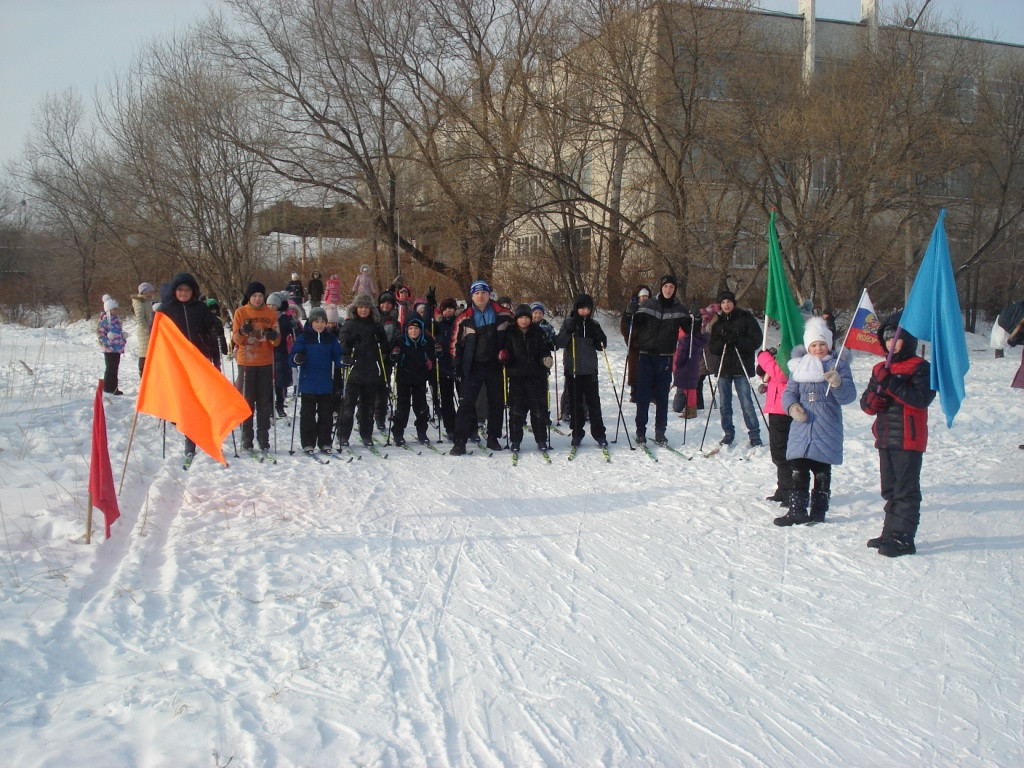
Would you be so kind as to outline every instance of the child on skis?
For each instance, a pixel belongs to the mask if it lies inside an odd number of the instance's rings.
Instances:
[[[387,338],[379,320],[380,316],[371,297],[365,294],[357,295],[348,310],[347,318],[340,331],[339,338],[345,357],[342,362],[346,367],[343,383],[343,394],[337,422],[337,437],[339,446],[347,447],[352,430],[358,404],[358,424],[360,439],[364,446],[373,446],[374,409],[378,391],[385,386],[382,364],[384,350],[389,348]]]
[[[522,441],[526,416],[530,415],[531,427],[539,449],[547,451],[549,422],[547,400],[549,370],[553,364],[552,352],[553,345],[541,326],[533,322],[533,310],[528,304],[520,304],[514,310],[514,326],[506,333],[503,349],[499,357],[506,366],[509,401],[509,435],[511,451],[518,453]]]
[[[875,417],[872,430],[879,455],[881,494],[885,501],[883,529],[880,536],[869,540],[866,546],[878,549],[880,555],[895,557],[917,553],[914,541],[919,522],[921,498],[920,479],[923,456],[927,446],[927,409],[937,393],[930,388],[930,364],[916,355],[917,339],[899,327],[902,313],[898,311],[884,321],[878,332],[879,343],[889,358],[876,364],[860,401],[862,411]]]
[[[602,448],[607,447],[606,432],[602,416],[598,385],[598,362],[597,353],[604,350],[607,345],[607,338],[599,323],[592,316],[594,305],[593,300],[588,294],[581,294],[576,297],[572,311],[563,324],[556,338],[556,346],[565,349],[563,356],[564,375],[569,399],[569,410],[572,447],[578,447],[585,433],[581,413],[585,404],[593,438]]]
[[[300,440],[303,451],[311,456],[317,446],[322,453],[330,453],[333,428],[333,369],[342,365],[342,348],[336,336],[327,330],[328,320],[326,309],[315,307],[310,310],[307,325],[295,339],[289,359],[289,364],[298,370],[298,390],[301,400],[300,425]]]
[[[418,442],[425,444],[430,442],[427,433],[429,414],[427,402],[427,384],[435,363],[435,350],[433,341],[425,334],[423,320],[417,316],[407,322],[404,334],[392,351],[391,357],[395,367],[396,397],[392,428],[393,443],[398,446],[405,446],[404,432],[409,420],[410,404],[414,415]]]
[[[790,377],[783,393],[782,404],[793,420],[788,439],[786,456],[793,468],[788,513],[773,520],[777,526],[823,522],[829,503],[832,465],[840,465],[843,459],[843,424],[841,406],[857,399],[849,364],[845,358],[837,360],[832,351],[832,334],[819,316],[807,319],[803,333],[804,350],[796,347],[793,358],[789,363]],[[810,484],[813,473],[813,491]]]

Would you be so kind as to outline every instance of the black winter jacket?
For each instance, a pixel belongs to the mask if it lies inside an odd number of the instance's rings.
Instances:
[[[171,280],[169,298],[162,301],[158,310],[170,318],[186,338],[207,358],[213,360],[218,356],[218,348],[217,335],[219,331],[223,339],[223,327],[213,316],[205,304],[199,300],[200,293],[198,285],[193,276],[187,273],[180,273]],[[183,284],[191,287],[193,292],[192,300],[185,304],[180,303],[175,296],[176,289]]]
[[[569,317],[563,323],[555,339],[555,346],[566,350],[563,356],[563,369],[566,375],[596,375],[598,371],[598,353],[607,347],[607,336],[598,322],[594,320],[593,315],[583,318],[578,315],[579,305],[575,305]]]
[[[709,352],[721,358],[720,367],[721,375],[729,377],[753,376],[755,372],[755,355],[762,341],[762,332],[758,321],[749,310],[735,308],[730,314],[719,312],[713,326],[708,345]]]
[[[623,319],[624,325],[628,328],[628,320],[632,316],[632,328],[633,342],[640,353],[662,356],[674,356],[680,328],[689,333],[692,326],[693,318],[675,295],[666,300],[660,293],[647,299],[632,315],[627,311]]]
[[[355,359],[349,377],[354,384],[371,384],[382,379],[381,358],[389,353],[388,342],[384,330],[377,319],[379,315],[375,308],[368,318],[360,318],[356,313],[356,309],[354,305],[349,308],[346,320],[339,334],[339,340],[345,355]]]
[[[515,380],[524,379],[546,379],[549,369],[543,364],[543,360],[551,355],[552,345],[544,330],[538,324],[531,324],[524,332],[517,327],[510,328],[505,336],[504,347],[509,353],[507,364],[508,377]]]

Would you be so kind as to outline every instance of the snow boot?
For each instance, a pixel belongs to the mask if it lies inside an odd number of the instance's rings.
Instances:
[[[466,455],[466,442],[462,440],[455,440],[449,453],[450,455],[457,456]]]
[[[735,439],[734,434],[725,434],[720,441],[720,445],[725,446],[732,445]]]
[[[502,446],[497,438],[488,438],[486,444],[487,449],[491,451],[499,451],[503,450],[503,446]]]
[[[882,544],[887,542],[891,540],[891,537],[884,534],[881,536],[867,540],[866,547],[878,549]]]
[[[785,504],[788,506],[789,492],[781,489],[776,489],[773,494],[765,498],[765,500],[777,502]]]
[[[656,431],[655,438],[655,443],[660,446],[664,446],[668,445],[667,437],[664,431]]]
[[[829,501],[830,493],[819,490],[813,490],[810,495],[809,523],[816,523],[824,522],[826,512],[829,508]]]
[[[638,445],[644,445],[647,441],[645,432],[637,431],[635,436],[635,440]]]
[[[913,537],[906,534],[894,534],[893,537],[880,543],[878,547],[878,554],[892,558],[916,553],[916,549]]]
[[[686,419],[693,419],[697,418],[697,411],[696,407],[688,406],[684,409],[683,418]]]
[[[781,527],[785,527],[807,523],[810,519],[807,513],[807,509],[809,500],[809,493],[805,490],[794,490],[790,492],[789,509],[786,515],[774,519],[774,524]]]

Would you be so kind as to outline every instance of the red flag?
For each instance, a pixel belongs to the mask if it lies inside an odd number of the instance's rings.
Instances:
[[[179,431],[219,462],[227,464],[221,448],[227,433],[251,415],[251,409],[243,397],[213,364],[184,336],[171,319],[159,311],[154,316],[143,375],[135,410],[175,423]]]
[[[92,505],[104,512],[106,539],[111,537],[111,526],[120,516],[108,450],[106,423],[102,397],[103,391],[103,381],[100,379],[95,396],[90,468],[89,489]]]

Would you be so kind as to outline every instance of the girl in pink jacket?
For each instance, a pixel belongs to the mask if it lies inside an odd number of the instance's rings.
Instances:
[[[790,491],[794,486],[791,466],[786,457],[789,433],[792,420],[782,405],[782,396],[789,379],[775,360],[776,349],[763,350],[758,354],[756,371],[763,379],[762,389],[766,394],[764,411],[768,416],[768,433],[771,458],[777,469],[777,487],[774,493],[766,498],[770,501],[776,501],[784,505],[788,505]]]

